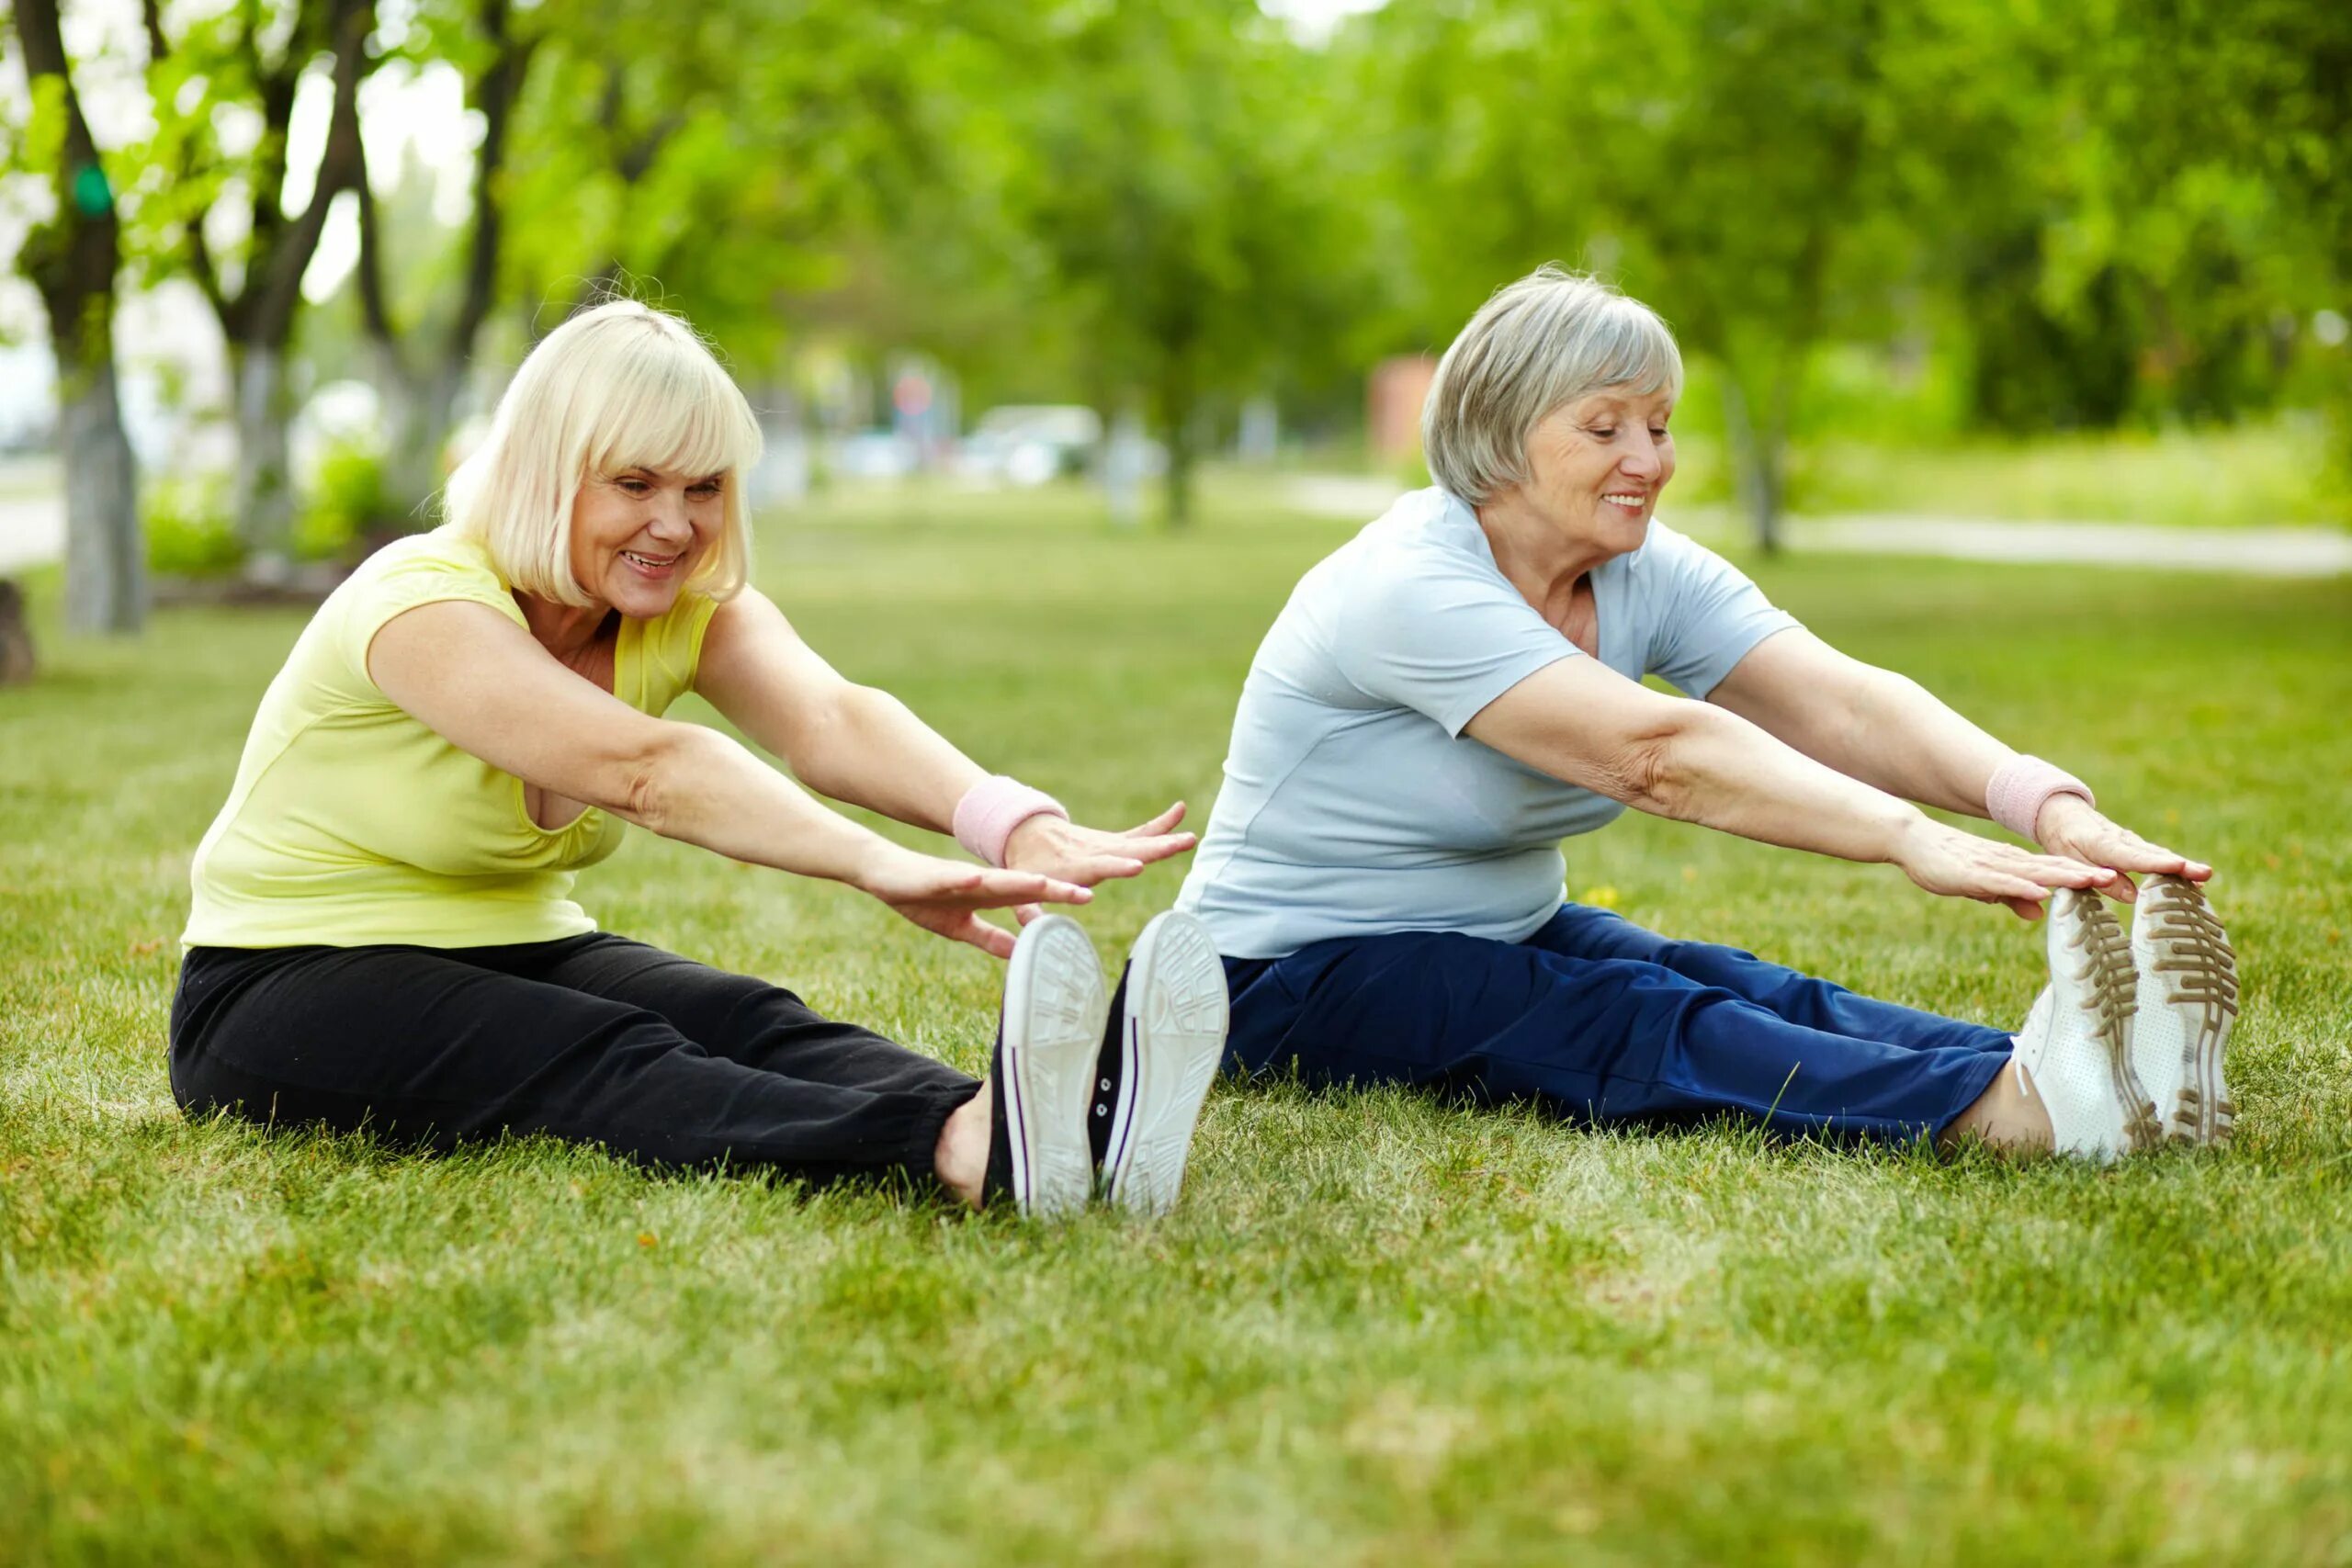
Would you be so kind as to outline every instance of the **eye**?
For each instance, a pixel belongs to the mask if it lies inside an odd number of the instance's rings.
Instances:
[[[1615,426],[1596,426],[1589,427],[1591,434],[1599,439],[1605,440],[1613,439],[1618,431]]]
[[[645,479],[634,475],[625,475],[618,477],[612,481],[617,488],[631,495],[640,495],[648,492],[650,487]]]
[[[715,498],[721,494],[723,488],[722,480],[714,479],[699,481],[688,487],[689,495],[701,499],[708,499]]]
[[[1651,427],[1650,433],[1655,440],[1664,440],[1669,438],[1670,434],[1667,426],[1659,425]]]

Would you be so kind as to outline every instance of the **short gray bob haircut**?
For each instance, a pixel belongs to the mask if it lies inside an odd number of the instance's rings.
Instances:
[[[1608,285],[1549,264],[1497,291],[1470,321],[1442,358],[1423,408],[1421,438],[1430,475],[1445,491],[1475,506],[1527,477],[1526,440],[1533,426],[1555,409],[1597,391],[1623,387],[1646,396],[1662,390],[1678,399],[1683,387],[1683,365],[1672,333],[1653,310]]]

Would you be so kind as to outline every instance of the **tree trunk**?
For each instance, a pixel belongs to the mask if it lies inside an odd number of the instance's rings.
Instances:
[[[1758,547],[1767,556],[1778,555],[1782,546],[1781,528],[1784,491],[1785,437],[1784,423],[1776,410],[1768,409],[1759,421],[1740,379],[1727,368],[1722,383],[1725,422],[1741,501],[1749,516]]]
[[[110,355],[99,365],[76,369],[62,379],[61,429],[67,519],[66,621],[74,631],[121,634],[141,629],[147,603],[143,543],[138,513],[136,463],[121,421],[114,365]]]
[[[243,344],[234,353],[235,413],[238,450],[234,483],[234,513],[247,555],[247,574],[260,582],[282,580],[290,570],[294,509],[288,446],[291,410],[288,400],[283,355],[268,344]]]
[[[388,342],[378,341],[372,379],[383,402],[386,439],[383,460],[384,495],[406,525],[424,526],[444,480],[443,454],[455,422],[456,404],[463,385],[464,367],[447,362],[421,376],[412,373]]]
[[[52,172],[58,211],[24,236],[17,265],[41,295],[57,366],[66,484],[68,626],[77,631],[130,633],[141,628],[146,604],[135,463],[121,424],[112,336],[115,282],[120,261],[119,220],[112,189],[74,89],[55,0],[19,0],[15,17],[28,74],[56,79],[63,87],[64,125],[59,165]]]
[[[1168,525],[1181,529],[1190,525],[1193,515],[1198,406],[1190,367],[1182,350],[1170,354],[1159,388],[1159,409],[1167,447],[1166,494]]]
[[[26,615],[23,594],[16,581],[0,577],[0,686],[27,682],[38,672],[36,654]]]

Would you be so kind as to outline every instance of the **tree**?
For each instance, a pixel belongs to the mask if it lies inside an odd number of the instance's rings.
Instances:
[[[437,345],[419,353],[412,344],[420,334],[401,330],[386,283],[386,241],[362,143],[354,189],[358,199],[360,252],[356,278],[363,324],[388,417],[385,490],[405,513],[424,502],[440,486],[439,462],[481,331],[497,300],[506,223],[507,164],[511,123],[538,39],[519,34],[509,0],[475,0],[455,15],[430,18],[440,52],[462,64],[467,107],[482,118],[482,137],[471,175],[470,216],[455,308],[442,326]]]
[[[1049,7],[1027,89],[1009,110],[1023,152],[1010,171],[1008,200],[1058,286],[1057,306],[1084,321],[1093,379],[1108,399],[1140,398],[1168,450],[1167,512],[1172,525],[1188,520],[1204,411],[1218,398],[1254,391],[1288,348],[1329,333],[1330,306],[1347,296],[1345,249],[1330,242],[1334,220],[1307,153],[1315,107],[1296,47],[1245,0],[1126,0],[1115,6]]]
[[[146,611],[143,551],[138,518],[136,462],[122,424],[113,342],[117,278],[121,264],[121,234],[113,189],[74,90],[55,0],[17,0],[16,27],[34,102],[25,139],[26,160],[48,175],[54,205],[49,219],[32,228],[17,263],[41,296],[59,375],[68,534],[67,620],[77,630],[127,633],[141,629]]]
[[[334,200],[360,178],[362,157],[356,113],[357,85],[371,63],[366,49],[374,22],[373,0],[285,0],[275,11],[255,0],[188,22],[176,43],[165,32],[160,0],[141,0],[151,54],[151,88],[159,127],[154,159],[172,187],[154,202],[158,220],[175,228],[175,257],[211,304],[229,349],[238,449],[234,498],[237,527],[257,575],[282,570],[291,545],[293,502],[288,436],[292,412],[286,359],[302,301],[300,288]],[[305,203],[298,213],[286,211],[289,132],[301,80],[324,56],[333,91],[328,127]],[[258,119],[250,150],[234,154],[223,144],[219,127],[242,113]],[[218,213],[235,232],[228,248],[217,255],[210,225]]]
[[[1407,193],[1423,244],[1453,253],[1442,271],[1459,275],[1465,256],[1484,262],[1487,289],[1551,257],[1611,267],[1672,321],[1685,345],[1715,360],[1740,488],[1760,546],[1777,548],[1785,496],[1786,453],[1811,351],[1827,336],[1876,321],[1893,286],[1912,273],[1917,249],[1896,209],[1882,57],[1893,42],[1881,0],[1602,0],[1538,6],[1525,0],[1476,0],[1448,11],[1414,10],[1391,20],[1398,61],[1388,92],[1392,103],[1443,116],[1440,129],[1410,131],[1430,170],[1426,184]]]

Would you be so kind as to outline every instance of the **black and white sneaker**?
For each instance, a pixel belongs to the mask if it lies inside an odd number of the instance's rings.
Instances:
[[[1204,1099],[1221,1061],[1227,1032],[1228,1000],[1222,964],[1204,925],[1188,915],[1170,911],[1150,920],[1136,942],[1110,1012],[1111,1032],[1102,1039],[1087,1125],[1108,1201],[1140,1214],[1159,1215],[1173,1207],[1180,1193],[1190,1145]]]
[[[1102,966],[1084,931],[1066,917],[1046,914],[1023,930],[1008,966],[999,1033],[991,1059],[992,1135],[983,1202],[1007,1193],[1024,1214],[1057,1218],[1082,1209],[1092,1194],[1094,1165],[1089,1134],[1090,1087],[1105,1026],[1107,1000]]]

